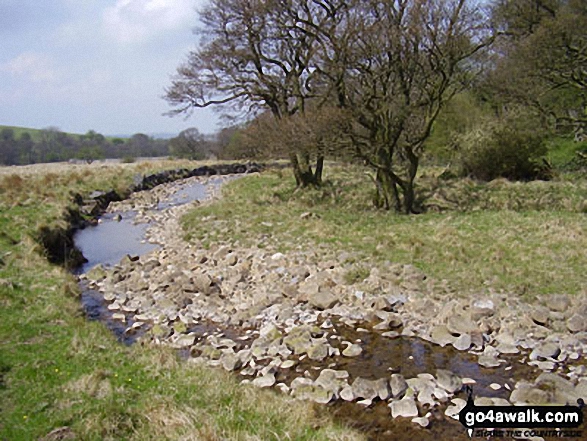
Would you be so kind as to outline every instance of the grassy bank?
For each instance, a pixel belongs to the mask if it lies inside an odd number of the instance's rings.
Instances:
[[[413,264],[438,281],[445,280],[454,291],[463,295],[493,289],[532,299],[544,294],[565,292],[572,294],[587,290],[584,274],[587,258],[584,251],[587,247],[587,182],[554,181],[548,182],[514,183],[499,181],[483,184],[467,180],[441,181],[433,177],[435,171],[427,170],[421,180],[420,194],[425,197],[422,204],[429,209],[427,213],[415,216],[401,216],[374,210],[371,205],[372,183],[362,169],[331,167],[326,169],[328,182],[323,189],[294,192],[294,183],[287,171],[267,173],[242,179],[226,186],[222,201],[190,213],[184,220],[188,236],[209,243],[226,238],[244,244],[256,244],[282,251],[302,245],[310,249],[351,253],[357,264],[369,268],[374,265],[385,268],[386,262]]]
[[[272,392],[240,386],[235,378],[220,371],[179,362],[172,351],[157,347],[121,346],[101,324],[87,321],[81,312],[78,289],[73,277],[61,268],[49,264],[33,238],[40,227],[58,225],[73,193],[87,193],[95,189],[126,188],[136,174],[177,167],[180,163],[159,162],[151,164],[31,167],[0,169],[0,439],[14,440],[51,439],[118,440],[153,440],[158,439],[207,440],[243,439],[251,440],[290,439],[306,440],[359,439],[342,428],[338,428],[329,420],[317,417],[309,405],[293,402]]]

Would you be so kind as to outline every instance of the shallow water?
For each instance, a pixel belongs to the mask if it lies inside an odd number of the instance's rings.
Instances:
[[[74,237],[74,242],[88,261],[76,270],[76,274],[82,274],[99,264],[107,266],[116,265],[126,254],[135,255],[145,254],[157,248],[156,244],[147,243],[144,239],[145,233],[150,224],[144,223],[134,224],[135,212],[126,212],[124,213],[111,213],[103,216],[100,223],[94,226],[89,226],[77,232]],[[118,214],[122,215],[122,220],[118,221],[114,218]]]

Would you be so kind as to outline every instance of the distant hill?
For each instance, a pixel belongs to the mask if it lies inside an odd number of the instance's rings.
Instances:
[[[46,129],[38,129],[23,127],[16,126],[0,125],[0,132],[4,129],[12,129],[14,132],[14,137],[19,138],[23,132],[28,132],[31,136],[32,140],[36,142],[40,141],[41,137],[41,133]],[[129,135],[117,136],[113,136],[105,135],[105,138],[110,141],[119,138],[126,139],[132,137]],[[83,135],[83,134],[76,133],[64,132],[58,128],[55,128],[63,133],[65,133],[69,136],[76,137]]]
[[[173,133],[164,132],[160,133],[144,133],[148,136],[155,139],[171,139],[177,136],[177,133]],[[127,139],[132,137],[134,135],[126,134],[115,134],[113,135],[108,135],[108,137],[115,138],[120,138]]]
[[[16,126],[0,125],[0,165],[22,165],[26,164],[67,161],[71,159],[85,160],[89,162],[99,159],[108,158],[129,159],[139,157],[156,157],[169,155],[168,140],[164,139],[145,136],[130,137],[126,136],[105,136],[92,130],[84,134],[69,133],[61,131],[57,128],[51,129],[36,129]],[[23,134],[29,134],[31,139],[23,138]],[[2,133],[9,129],[12,133]]]

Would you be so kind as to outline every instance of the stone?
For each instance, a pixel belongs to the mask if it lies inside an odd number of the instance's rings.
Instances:
[[[196,337],[195,335],[182,335],[175,341],[175,345],[178,347],[189,347],[194,345]]]
[[[512,355],[520,353],[520,351],[517,347],[516,345],[508,343],[500,343],[496,348],[500,353],[505,354],[510,354]]]
[[[464,399],[458,398],[453,398],[451,401],[452,405],[448,407],[445,411],[445,415],[451,418],[458,420],[460,411],[465,407],[467,403]]]
[[[438,404],[435,400],[433,396],[434,390],[434,386],[430,384],[420,389],[417,396],[417,401],[423,405],[427,405],[432,407]]]
[[[530,355],[530,359],[534,360],[541,359],[556,358],[561,352],[559,345],[555,343],[541,343],[533,349]]]
[[[531,319],[536,323],[540,325],[545,325],[549,322],[550,318],[550,311],[546,308],[542,306],[538,306],[534,308],[533,308],[530,314]]]
[[[551,297],[548,303],[548,306],[551,310],[561,312],[566,312],[569,308],[571,304],[570,300],[569,300],[568,296],[564,295],[556,295]]]
[[[430,423],[429,419],[426,417],[418,417],[411,419],[412,423],[418,424],[420,426],[424,428],[428,427]]]
[[[494,368],[500,366],[500,360],[493,356],[481,354],[478,358],[478,364],[484,367],[489,368]]]
[[[292,395],[298,399],[313,401],[322,404],[326,404],[332,400],[334,396],[334,392],[319,386],[315,385],[311,379],[302,377],[298,377],[292,381],[290,387],[292,391]]]
[[[515,405],[541,405],[549,403],[552,399],[552,393],[550,393],[528,384],[518,384],[510,396],[509,401]]]
[[[444,402],[448,401],[449,397],[449,396],[445,390],[441,388],[437,387],[435,387],[432,393],[435,398],[444,403]]]
[[[280,367],[283,369],[288,369],[296,365],[296,362],[292,360],[287,360],[283,362]]]
[[[115,313],[113,314],[112,315],[112,319],[124,322],[126,321],[126,317],[124,313]]]
[[[456,375],[452,372],[447,370],[439,369],[436,372],[436,376],[438,385],[450,393],[453,394],[461,389],[463,385],[461,378]]]
[[[382,320],[382,322],[373,327],[373,329],[386,331],[392,329],[398,328],[403,325],[403,321],[399,314],[385,311],[377,311],[376,316]],[[378,299],[384,299],[383,297]]]
[[[260,328],[259,333],[260,337],[262,337],[271,342],[282,338],[282,334],[276,326],[272,323],[269,323]]]
[[[445,325],[440,325],[433,328],[431,332],[430,337],[432,342],[439,345],[443,347],[448,344],[452,344],[456,339],[456,337],[452,335],[448,329]]]
[[[362,349],[360,345],[356,344],[352,344],[342,351],[342,355],[346,357],[354,357],[358,356],[362,353]]]
[[[402,417],[418,417],[418,411],[415,400],[411,398],[403,398],[403,399],[396,401],[391,402],[389,406],[391,409],[391,414],[393,418]]]
[[[354,401],[355,397],[353,390],[351,386],[345,386],[340,392],[340,398],[344,400],[345,401]]]
[[[552,401],[557,404],[569,404],[574,405],[577,403],[577,399],[582,397],[577,395],[575,386],[568,380],[554,373],[543,373],[535,380],[535,385],[540,388],[548,391],[553,394]]]
[[[450,333],[459,335],[471,333],[479,330],[479,328],[477,324],[470,319],[472,318],[459,314],[455,314],[457,315],[450,316],[447,321],[447,327]]]
[[[391,393],[392,397],[396,399],[398,398],[402,398],[409,387],[404,377],[400,374],[392,374],[390,382]]]
[[[355,399],[361,398],[371,400],[379,396],[379,390],[380,385],[376,381],[370,380],[365,379],[361,377],[357,377],[352,384],[352,391]]]
[[[348,376],[348,372],[344,371],[338,371],[331,369],[323,369],[318,377],[314,383],[314,385],[333,392],[336,396],[343,387],[347,386],[347,382],[345,380]]]
[[[308,296],[308,303],[317,309],[322,310],[330,309],[335,306],[339,302],[339,298],[329,290],[321,290],[315,293],[310,293]]]
[[[329,345],[322,342],[314,342],[314,344],[308,349],[307,353],[309,358],[314,361],[321,361],[328,357],[329,353]]]
[[[265,388],[273,386],[276,383],[275,374],[271,372],[268,373],[260,377],[255,378],[252,382],[253,385],[261,388]]]
[[[488,397],[476,397],[474,400],[475,407],[476,406],[493,406],[493,402],[492,398]]]
[[[242,362],[239,357],[235,354],[230,353],[226,353],[221,356],[220,360],[222,365],[224,369],[230,372],[234,371],[238,369],[242,366]]]
[[[587,402],[587,380],[582,380],[577,383],[577,384],[575,388],[575,392],[577,396],[583,399]]]
[[[312,336],[310,327],[304,325],[296,327],[289,332],[283,339],[283,343],[291,350],[297,355],[305,354],[312,346]]]
[[[452,344],[454,348],[461,351],[465,351],[467,350],[471,347],[472,343],[470,334],[461,334]]]
[[[569,331],[573,333],[584,332],[582,331],[587,331],[587,318],[583,316],[578,314],[574,314],[571,318],[568,319],[566,324]]]
[[[210,277],[206,274],[202,273],[196,273],[190,278],[195,288],[201,293],[207,295],[211,294],[211,289],[212,281]]]

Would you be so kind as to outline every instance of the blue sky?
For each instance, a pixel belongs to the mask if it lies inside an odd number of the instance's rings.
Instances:
[[[219,129],[217,116],[210,110],[197,110],[188,118],[162,116],[171,109],[161,97],[177,67],[198,44],[192,30],[198,23],[197,9],[201,8],[206,0],[0,0],[0,124],[41,128],[53,126],[69,132],[84,133],[92,129],[104,134],[119,134],[177,132],[189,127],[196,127],[206,134]]]

